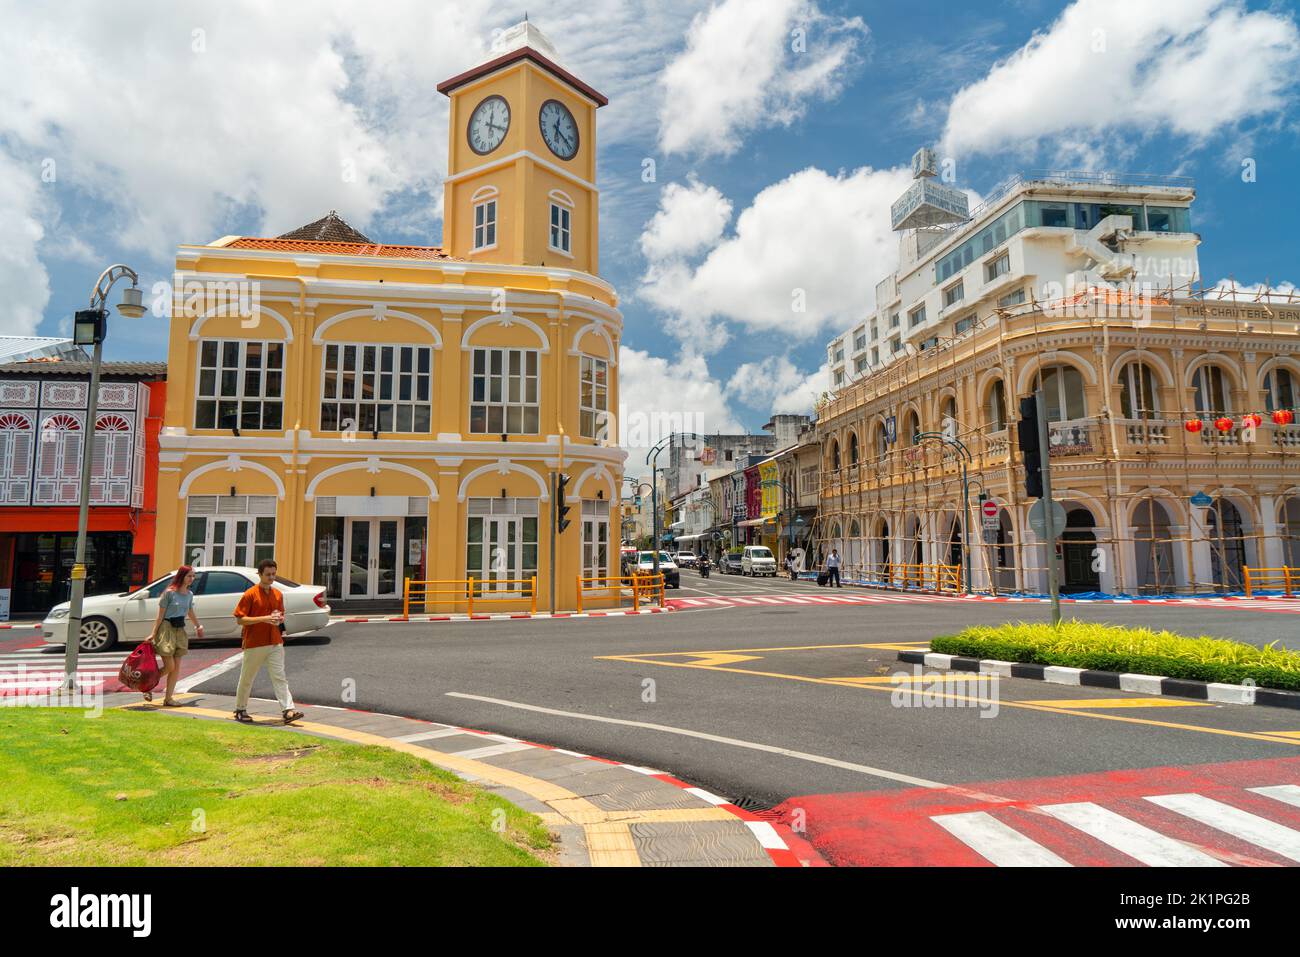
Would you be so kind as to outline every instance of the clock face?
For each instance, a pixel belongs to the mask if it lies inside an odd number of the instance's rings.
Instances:
[[[539,116],[540,127],[544,140],[553,153],[562,159],[569,160],[576,155],[579,145],[579,134],[577,124],[568,108],[557,100],[548,100],[542,105]]]
[[[510,110],[507,101],[499,95],[493,95],[486,98],[476,106],[470,118],[467,133],[468,143],[474,152],[481,155],[489,153],[497,148],[503,140],[510,125]]]

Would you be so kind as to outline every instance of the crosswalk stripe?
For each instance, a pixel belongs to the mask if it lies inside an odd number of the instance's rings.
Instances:
[[[504,754],[532,748],[534,746],[520,742],[500,744],[456,752],[450,752],[455,756],[472,759],[476,759]]]
[[[930,819],[996,866],[1071,866],[1068,862],[1048,849],[1020,833],[986,812],[978,811],[935,816]]]
[[[1300,786],[1294,785],[1279,785],[1247,789],[1251,792],[1289,804],[1300,808]]]
[[[1288,827],[1215,800],[1193,793],[1147,796],[1145,800],[1294,861],[1300,864],[1300,833]]]
[[[1195,866],[1226,866],[1223,862],[1177,840],[1168,837],[1092,802],[1079,802],[1040,806],[1041,810],[1055,818],[1148,866],[1190,867]]]

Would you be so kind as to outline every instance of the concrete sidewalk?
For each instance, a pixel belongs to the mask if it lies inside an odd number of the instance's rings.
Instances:
[[[288,731],[390,748],[422,758],[490,791],[539,816],[558,839],[559,863],[569,866],[812,866],[824,864],[814,850],[787,829],[661,772],[503,736],[404,717],[324,706],[298,705],[306,716]],[[172,709],[142,703],[138,694],[107,694],[104,707],[156,713],[160,720],[180,718],[234,722],[232,696],[192,693],[178,696],[184,706]],[[259,724],[285,729],[276,702],[253,698],[248,710]]]

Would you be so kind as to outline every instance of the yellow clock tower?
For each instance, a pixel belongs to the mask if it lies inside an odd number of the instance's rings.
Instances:
[[[495,46],[496,57],[437,86],[451,100],[449,162],[445,188],[443,249],[452,256],[474,262],[556,267],[596,274],[598,270],[598,191],[596,185],[595,113],[608,99],[559,65],[555,47],[527,20],[504,32]]]

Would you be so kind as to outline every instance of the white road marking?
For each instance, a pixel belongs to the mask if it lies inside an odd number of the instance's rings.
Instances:
[[[459,735],[463,735],[468,733],[458,728],[443,726],[435,730],[420,732],[398,737],[393,740],[409,743]]]
[[[1289,804],[1300,808],[1300,786],[1294,785],[1279,785],[1247,789],[1251,792]]]
[[[1226,866],[1223,862],[1180,841],[1168,837],[1099,805],[1089,802],[1079,802],[1040,806],[1041,810],[1055,818],[1148,866],[1187,867]]]
[[[922,787],[937,789],[946,788],[945,784],[896,772],[777,746],[716,735],[710,733],[640,721],[579,713],[467,693],[447,692],[447,696],[483,702],[511,708],[564,717],[639,728],[684,736],[747,749],[771,753]]]
[[[987,812],[978,811],[934,816],[930,819],[993,864],[1000,867],[1029,866],[1071,866],[1068,862],[1051,851],[1005,824]]]
[[[242,664],[242,648],[241,650],[218,662],[193,674],[178,680],[176,688],[177,692],[187,692],[192,688],[235,668]]]
[[[1198,794],[1188,793],[1145,797],[1146,800],[1300,864],[1300,833],[1288,827]]]
[[[535,746],[520,742],[500,744],[450,753],[463,758],[476,759],[500,755],[530,749]]]

